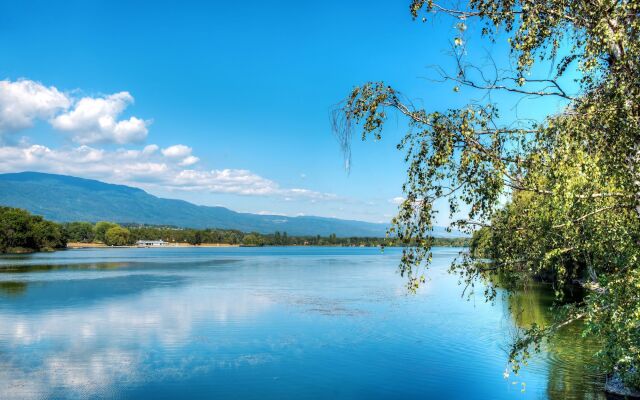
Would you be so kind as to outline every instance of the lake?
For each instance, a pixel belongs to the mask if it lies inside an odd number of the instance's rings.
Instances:
[[[461,249],[436,248],[428,283],[415,295],[406,294],[404,279],[397,274],[400,249],[353,248],[267,247],[243,248],[86,249],[0,257],[0,399],[80,398],[157,399],[165,398],[304,399],[326,398],[347,399],[423,398],[474,399],[604,399],[601,376],[590,367],[593,344],[578,337],[578,326],[570,326],[517,376],[503,377],[507,361],[506,352],[516,324],[548,321],[552,293],[538,286],[507,300],[500,296],[493,305],[485,302],[480,291],[468,301],[462,298],[456,277],[448,274],[446,269]],[[508,309],[507,302],[525,311],[514,316]]]

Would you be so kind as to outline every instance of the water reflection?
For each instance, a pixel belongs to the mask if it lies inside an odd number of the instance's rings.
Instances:
[[[0,295],[17,296],[24,293],[27,288],[27,283],[19,281],[0,281]]]
[[[139,249],[117,252],[68,252],[45,256],[47,263],[34,264],[32,258],[5,260],[0,279],[0,399],[40,398],[388,398],[601,399],[593,372],[586,370],[588,345],[575,346],[575,333],[568,330],[550,345],[548,354],[523,373],[522,380],[527,382],[526,392],[501,377],[505,362],[506,332],[513,323],[548,322],[548,298],[545,290],[535,290],[509,298],[512,306],[526,311],[516,316],[478,300],[475,304],[460,299],[457,281],[445,271],[456,251],[436,251],[431,283],[417,296],[407,296],[396,268],[399,254],[390,249],[383,255],[373,249],[262,249],[160,251]],[[107,253],[119,260],[103,263]]]
[[[122,268],[131,266],[131,263],[125,263],[119,262],[117,263],[84,263],[67,265],[65,264],[53,264],[19,265],[11,265],[11,264],[0,267],[0,274],[13,274],[22,273],[43,272],[47,272],[57,270],[67,270],[71,269],[84,270],[105,270]]]
[[[59,309],[82,308],[106,301],[110,298],[118,298],[124,296],[132,296],[151,289],[176,286],[185,284],[185,278],[181,277],[160,276],[151,274],[129,274],[129,275],[109,277],[98,277],[91,279],[76,279],[72,281],[60,279],[48,280],[12,281],[6,281],[0,284],[0,291],[11,294],[15,297],[10,301],[0,302],[0,309],[18,313],[28,311],[32,313],[54,311]]]
[[[548,398],[553,399],[606,399],[603,389],[604,375],[595,367],[597,362],[594,356],[598,348],[597,341],[593,338],[583,338],[581,334],[583,326],[582,321],[577,321],[562,328],[549,342],[543,345],[546,352],[542,355],[547,358],[548,372]],[[555,301],[554,290],[549,286],[541,283],[531,282],[508,297],[507,304],[515,324],[522,328],[528,328],[534,323],[544,327],[553,323],[553,316],[551,308]],[[576,297],[582,295],[575,292]]]
[[[208,351],[227,347],[232,339],[222,334],[225,328],[269,307],[269,300],[253,296],[238,296],[231,291],[218,293],[213,300],[204,289],[172,288],[164,291],[162,296],[151,287],[146,287],[147,292],[131,299],[121,292],[122,298],[83,307],[72,304],[55,307],[33,309],[32,304],[26,304],[31,313],[19,313],[16,309],[0,314],[0,336],[2,343],[3,363],[0,367],[2,386],[11,388],[10,398],[39,398],[58,395],[84,397],[89,393],[109,397],[115,383],[123,385],[185,378],[196,371],[204,373],[218,366],[256,365],[272,356],[259,353],[220,355],[214,359],[181,354],[180,347],[206,345]],[[215,329],[203,329],[207,324],[214,325]],[[49,296],[55,292],[46,291],[44,295]],[[112,284],[102,279],[100,284]]]

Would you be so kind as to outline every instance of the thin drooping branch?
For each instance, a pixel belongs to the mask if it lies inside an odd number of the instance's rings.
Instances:
[[[457,75],[450,75],[442,68],[436,65],[434,68],[441,77],[441,82],[451,81],[464,86],[489,93],[492,91],[503,91],[530,96],[538,97],[553,96],[562,98],[571,101],[576,99],[567,93],[560,84],[557,79],[545,78],[530,78],[526,79],[516,72],[512,74],[516,76],[502,76],[492,58],[490,58],[494,73],[492,78],[487,77],[482,69],[474,65],[466,64],[463,59],[464,52],[451,51],[455,58]],[[536,90],[529,90],[525,88],[525,84],[546,84],[546,86]],[[480,75],[481,82],[470,78],[468,71],[471,69]],[[504,84],[511,82],[512,85]]]

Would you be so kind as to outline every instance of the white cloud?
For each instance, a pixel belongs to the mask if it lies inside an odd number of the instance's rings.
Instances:
[[[268,211],[263,210],[256,213],[256,214],[260,215],[273,216],[289,216],[286,214],[276,212]]]
[[[25,79],[14,81],[6,80],[0,81],[0,134],[13,132],[32,127],[37,120],[47,120],[55,130],[71,133],[71,140],[81,144],[89,144],[103,142],[122,144],[142,141],[147,137],[149,122],[133,116],[127,119],[117,119],[134,100],[130,93],[125,91],[102,97],[84,97],[76,101],[53,86],[47,87],[38,82]]]
[[[199,162],[199,158],[192,155],[192,148],[181,144],[177,144],[179,145],[174,145],[161,150],[162,154],[166,157],[173,159],[183,159],[179,163],[179,165],[184,166],[190,166],[198,162]]]
[[[120,92],[100,98],[85,97],[76,102],[72,110],[57,116],[50,121],[52,126],[58,130],[71,133],[73,141],[83,144],[106,142],[121,144],[143,141],[147,137],[148,131],[148,122],[135,117],[118,121],[119,116],[129,104],[133,103],[133,97],[127,92]]]
[[[401,205],[405,200],[405,198],[403,197],[395,197],[391,199],[390,198],[389,203],[397,205]]]
[[[87,145],[69,148],[54,149],[41,145],[0,146],[0,172],[13,172],[29,170],[73,175],[142,187],[146,189],[155,189],[210,193],[221,193],[256,196],[272,196],[290,199],[304,199],[313,201],[338,199],[337,195],[298,188],[282,188],[275,182],[245,169],[224,169],[204,170],[184,167],[198,161],[197,157],[190,155],[183,159],[164,156],[164,151],[158,152],[158,145],[149,145],[140,150],[125,149],[111,150],[98,149]],[[191,149],[182,145],[175,145],[186,148]]]
[[[190,166],[198,162],[199,162],[199,158],[194,156],[189,156],[185,158],[179,163],[179,165],[184,166]]]
[[[246,195],[274,195],[279,194],[281,190],[276,183],[268,179],[262,177],[247,170],[235,169],[209,170],[211,171],[186,169],[179,172],[169,183],[170,186],[192,191],[194,190],[199,191],[221,193],[232,193]]]
[[[0,81],[0,135],[30,127],[38,120],[47,120],[55,130],[68,133],[71,140],[81,146],[54,148],[30,143],[28,137],[14,145],[0,145],[0,172],[12,172],[29,170],[73,175],[154,189],[262,196],[276,196],[287,200],[306,199],[312,201],[339,199],[335,195],[301,188],[282,188],[275,182],[245,169],[223,169],[205,170],[193,167],[201,160],[193,154],[193,149],[183,144],[177,144],[161,149],[153,143],[140,149],[125,149],[109,150],[90,147],[96,143],[113,143],[122,145],[142,141],[147,137],[149,122],[133,116],[121,120],[121,115],[134,100],[130,93],[125,91],[101,97],[84,97],[75,100],[54,87],[45,87],[40,83],[24,79],[16,81]]]
[[[31,127],[37,119],[46,119],[51,117],[57,112],[67,109],[71,104],[71,100],[63,93],[54,87],[46,87],[40,83],[30,80],[22,79],[13,82],[8,80],[0,81],[0,134],[7,132],[12,132]]]
[[[143,153],[144,154],[149,155],[154,153],[158,151],[159,148],[160,147],[154,144],[152,144],[144,147],[142,151]]]
[[[189,156],[192,152],[192,148],[181,144],[177,144],[179,145],[174,145],[164,149],[162,149],[162,154],[167,157],[176,158],[183,158]]]

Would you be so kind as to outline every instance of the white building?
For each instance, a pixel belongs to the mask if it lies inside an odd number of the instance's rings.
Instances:
[[[162,240],[138,240],[135,244],[139,247],[153,247],[166,246],[169,244],[168,243]]]

